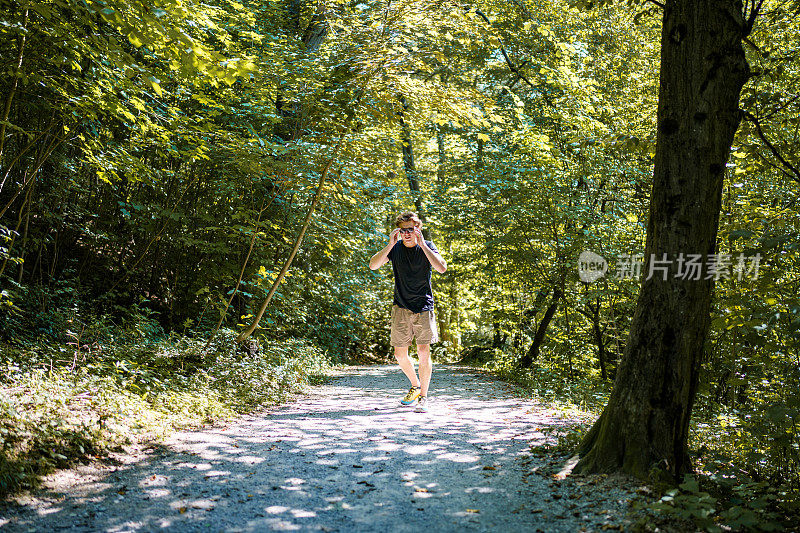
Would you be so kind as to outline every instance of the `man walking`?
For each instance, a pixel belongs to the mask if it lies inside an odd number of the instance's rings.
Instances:
[[[427,396],[432,373],[432,364],[429,345],[439,340],[434,311],[434,302],[431,284],[431,269],[443,274],[448,266],[432,242],[423,239],[421,219],[413,212],[402,212],[395,220],[395,229],[391,232],[388,244],[371,258],[369,265],[373,271],[391,260],[395,283],[391,322],[391,341],[398,364],[411,383],[410,392],[400,401],[404,405],[413,405],[416,401],[416,411],[425,413],[428,409]],[[419,378],[408,354],[408,349],[415,337],[419,362]]]

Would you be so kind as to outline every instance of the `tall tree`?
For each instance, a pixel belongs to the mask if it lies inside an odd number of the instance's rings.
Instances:
[[[661,40],[661,63],[654,179],[650,202],[645,258],[677,258],[681,254],[701,254],[706,259],[715,252],[723,179],[732,141],[741,119],[739,93],[751,74],[741,43],[750,30],[760,5],[753,2],[744,13],[741,0],[667,0],[664,4]],[[698,372],[710,321],[709,310],[715,279],[706,279],[706,272],[698,279],[685,279],[672,268],[664,280],[661,272],[643,281],[626,348],[607,406],[579,447],[580,460],[573,471],[579,472],[619,470],[646,478],[654,466],[675,476],[691,468],[687,447],[688,426],[698,383]],[[650,265],[648,261],[642,273],[646,276]]]
[[[426,216],[424,208],[423,196],[420,190],[419,179],[414,158],[413,143],[411,133],[411,129],[406,119],[406,113],[409,108],[409,104],[404,96],[400,94],[399,99],[402,107],[398,114],[401,130],[401,144],[403,164],[404,169],[409,185],[409,189],[413,199],[417,213],[423,223],[423,228],[422,232],[425,239],[430,240],[430,230],[426,226]]]

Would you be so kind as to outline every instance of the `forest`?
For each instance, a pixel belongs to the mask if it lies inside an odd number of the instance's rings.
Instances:
[[[486,0],[482,2],[399,0],[131,0],[1,0],[0,38],[0,496],[31,487],[51,470],[99,457],[121,442],[149,439],[280,401],[337,365],[392,363],[388,319],[393,290],[391,270],[369,270],[368,259],[385,245],[399,211],[416,211],[449,268],[433,278],[440,342],[432,347],[434,361],[475,365],[519,384],[540,400],[590,413],[591,421],[561,436],[562,445],[579,455],[575,473],[624,472],[658,487],[647,509],[709,531],[791,530],[800,511],[800,13],[799,0]]]

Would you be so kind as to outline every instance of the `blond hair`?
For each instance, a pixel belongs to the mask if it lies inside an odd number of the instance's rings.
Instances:
[[[421,227],[422,223],[418,215],[412,212],[406,211],[399,214],[396,218],[394,223],[396,227],[399,227],[401,223],[411,221],[413,221],[416,227]]]

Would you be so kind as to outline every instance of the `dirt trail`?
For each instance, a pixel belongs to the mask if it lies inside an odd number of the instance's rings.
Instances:
[[[625,525],[624,514],[633,486],[621,479],[578,478],[556,481],[551,477],[560,462],[530,455],[530,445],[543,442],[548,431],[567,423],[559,414],[514,395],[512,386],[470,369],[441,365],[435,367],[429,413],[418,413],[398,403],[408,386],[397,366],[349,367],[327,384],[290,403],[240,420],[230,426],[175,434],[162,445],[121,457],[121,464],[113,466],[92,465],[57,473],[47,479],[43,490],[0,508],[0,529],[4,531],[93,531],[130,532],[166,529],[178,531],[378,531],[382,532],[459,531],[597,531]]]

